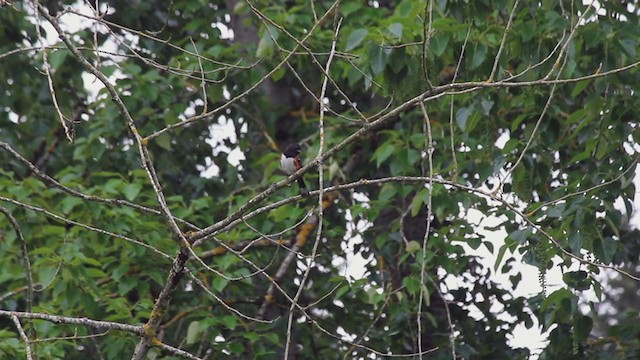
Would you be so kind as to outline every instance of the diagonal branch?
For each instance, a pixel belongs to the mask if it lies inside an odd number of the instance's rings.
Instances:
[[[511,13],[504,31],[502,39],[497,53],[494,62],[491,72],[486,82],[492,83],[496,74],[501,55],[505,45],[507,36],[511,28],[512,23],[514,18],[515,12],[519,3],[519,0],[515,0]]]
[[[61,184],[56,180],[40,170],[32,163],[15,150],[6,142],[0,141],[0,148],[6,151],[29,168],[31,172],[46,183],[69,194],[80,198],[84,200],[104,203],[114,205],[126,206],[140,211],[157,215],[162,215],[161,211],[153,208],[147,207],[122,199],[104,198],[92,195],[88,195],[74,189]],[[194,230],[200,230],[197,226],[177,217],[174,217],[175,220]]]
[[[223,230],[238,219],[250,209],[280,189],[285,187],[314,166],[332,156],[353,142],[383,125],[396,119],[397,115],[409,109],[422,101],[426,101],[450,94],[456,90],[467,92],[485,88],[515,88],[537,86],[552,86],[556,84],[566,84],[603,77],[629,70],[639,66],[640,60],[628,65],[605,72],[598,72],[590,75],[567,79],[547,80],[539,80],[520,82],[508,82],[507,79],[491,83],[484,82],[470,82],[445,84],[427,91],[405,102],[381,116],[377,120],[367,123],[332,148],[325,152],[320,159],[314,159],[286,179],[280,181],[273,184],[268,188],[251,199],[228,217],[189,235],[194,247],[200,245],[209,238]]]
[[[25,332],[17,316],[13,315],[10,316],[16,327],[17,329],[21,338],[25,341],[26,351],[26,358],[29,360],[33,360],[33,355],[30,341]]]
[[[171,257],[167,254],[156,248],[155,247],[138,240],[119,234],[111,232],[66,218],[49,211],[45,209],[2,196],[0,196],[0,201],[4,201],[27,209],[45,214],[45,215],[62,222],[68,224],[80,227],[100,234],[119,239],[144,247],[160,255],[165,258],[170,259]]]
[[[12,225],[20,242],[22,258],[25,268],[26,275],[27,281],[26,312],[32,312],[34,287],[32,270],[25,239],[22,232],[19,224],[15,218],[8,209],[0,205],[0,210],[8,219]]]

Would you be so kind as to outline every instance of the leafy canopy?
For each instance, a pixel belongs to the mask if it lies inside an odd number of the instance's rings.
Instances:
[[[638,313],[612,297],[599,281],[617,275],[637,285],[640,242],[629,220],[634,211],[638,96],[639,5],[637,1],[604,2],[483,0],[475,1],[308,1],[260,0],[217,2],[189,0],[131,2],[114,0],[99,2],[99,9],[75,1],[7,2],[0,8],[0,211],[0,357],[17,358],[31,352],[42,358],[145,358],[151,352],[167,358],[324,358],[359,358],[425,354],[431,358],[527,358],[532,351],[510,345],[511,334],[518,325],[551,332],[540,358],[635,358],[640,351]],[[292,142],[302,142],[307,184],[324,192],[301,200],[296,185],[279,171],[279,149]],[[527,298],[515,295],[522,278],[520,261],[538,268],[542,292]],[[487,269],[470,250],[483,248],[496,255],[495,267]],[[547,289],[546,272],[560,267],[565,284]],[[472,211],[500,221],[493,229],[479,227]],[[598,302],[607,301],[616,315],[603,321]],[[363,276],[351,276],[356,256],[365,259]],[[503,240],[485,236],[486,230],[503,230],[509,235]],[[496,273],[509,274],[510,283],[496,284]],[[585,291],[594,291],[598,301],[583,300]]]

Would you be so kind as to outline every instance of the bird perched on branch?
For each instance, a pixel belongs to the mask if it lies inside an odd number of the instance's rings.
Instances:
[[[281,161],[280,161],[282,170],[288,175],[292,174],[299,170],[302,166],[302,163],[300,159],[301,148],[300,144],[296,143],[292,143],[287,146],[283,152],[281,156]],[[303,176],[297,177],[297,182],[300,188],[301,194],[303,196],[309,196],[309,191],[306,186],[302,177]]]

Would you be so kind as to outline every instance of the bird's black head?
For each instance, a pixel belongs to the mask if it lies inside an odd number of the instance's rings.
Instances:
[[[292,143],[287,146],[284,151],[283,154],[288,157],[294,157],[300,154],[302,149],[301,150],[301,145],[297,143]]]

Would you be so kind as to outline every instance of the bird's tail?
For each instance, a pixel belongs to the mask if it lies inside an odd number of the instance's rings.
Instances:
[[[309,194],[309,190],[308,190],[304,181],[301,176],[297,180],[297,182],[300,188],[301,194],[303,196],[308,196]]]

